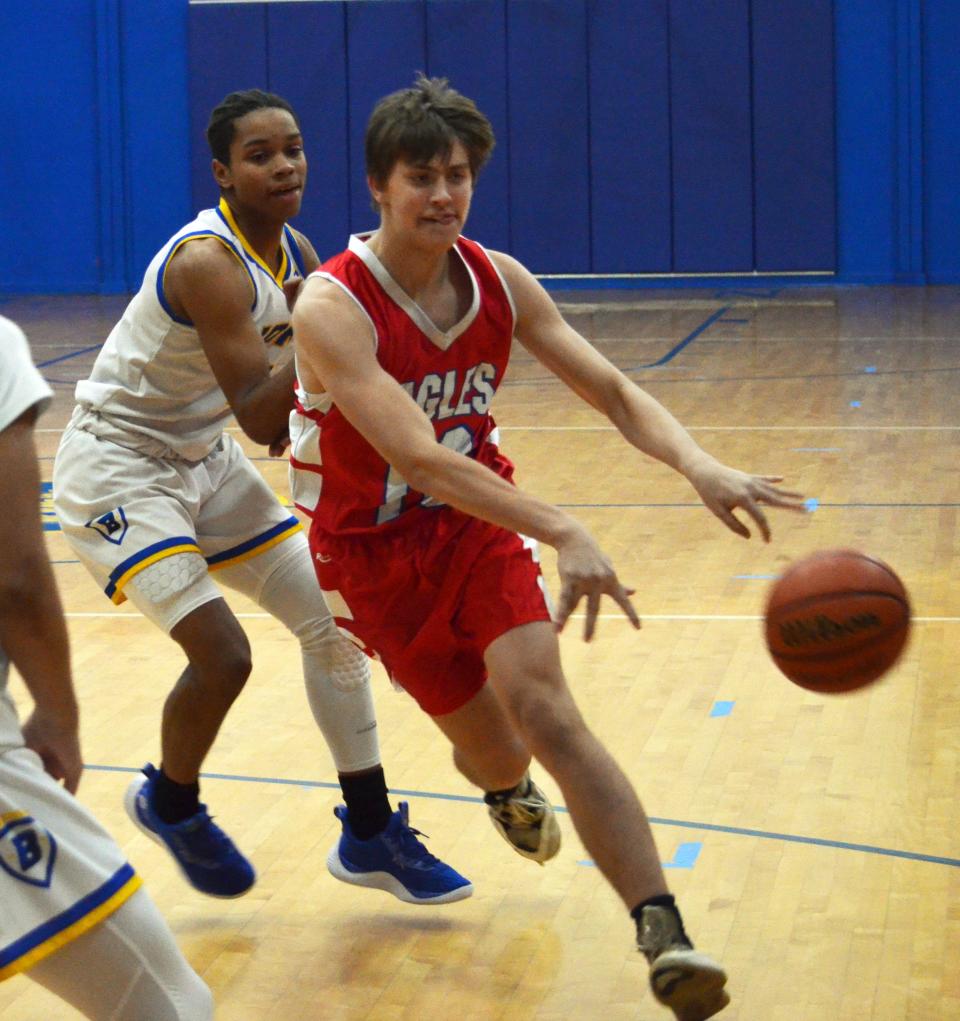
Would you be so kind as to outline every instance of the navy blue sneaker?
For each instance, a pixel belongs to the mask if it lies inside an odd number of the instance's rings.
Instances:
[[[343,882],[383,890],[408,903],[419,904],[444,904],[461,900],[473,895],[473,886],[467,879],[431,854],[417,837],[424,835],[408,825],[408,803],[400,802],[398,811],[393,813],[386,829],[368,840],[358,840],[351,830],[346,807],[341,805],[334,809],[334,814],[342,823],[342,835],[328,855],[327,866],[332,875]]]
[[[251,864],[238,850],[230,839],[212,820],[203,804],[199,804],[199,811],[184,821],[169,825],[159,819],[152,807],[154,785],[159,774],[155,767],[149,763],[141,769],[147,780],[136,779],[129,785],[125,798],[125,807],[132,820],[142,832],[171,853],[188,881],[196,890],[211,896],[225,898],[239,897],[252,887],[255,881],[255,872]]]

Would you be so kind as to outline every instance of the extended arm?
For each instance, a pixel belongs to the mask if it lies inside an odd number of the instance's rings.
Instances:
[[[798,511],[804,506],[801,494],[778,488],[781,476],[755,476],[724,465],[702,449],[667,409],[624,375],[581,336],[561,316],[549,296],[529,272],[512,258],[501,253],[491,253],[509,286],[517,309],[517,338],[543,364],[591,406],[607,417],[634,447],[675,469],[689,480],[706,506],[734,533],[749,538],[750,531],[732,512],[741,507],[756,523],[764,539],[769,542],[770,529],[760,503]]]
[[[47,771],[74,793],[83,770],[78,737],[78,710],[72,682],[68,639],[62,608],[41,530],[38,504],[40,483],[33,437],[34,409],[30,409],[0,433],[0,476],[4,481],[4,508],[0,520],[0,643],[22,677],[36,706],[23,727],[26,744],[39,754]]]

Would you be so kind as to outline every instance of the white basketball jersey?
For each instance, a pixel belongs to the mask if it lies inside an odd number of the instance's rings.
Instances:
[[[172,311],[163,290],[164,273],[172,256],[183,244],[198,238],[217,237],[237,258],[249,274],[255,294],[250,313],[267,346],[271,364],[277,364],[291,339],[290,315],[282,286],[285,280],[305,275],[302,257],[292,232],[285,226],[282,239],[283,259],[279,270],[275,275],[243,236],[226,202],[222,198],[218,208],[201,211],[196,218],[173,236],[148,265],[142,285],[102,347],[89,378],[76,384],[76,400],[121,428],[153,438],[187,460],[202,460],[216,445],[231,410],[209,364],[195,327]]]

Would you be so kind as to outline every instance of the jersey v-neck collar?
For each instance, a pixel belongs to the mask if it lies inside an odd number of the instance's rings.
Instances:
[[[480,289],[473,271],[456,244],[453,249],[468,274],[472,291],[472,299],[469,309],[462,319],[447,331],[440,330],[423,310],[407,293],[392,276],[366,242],[372,235],[372,233],[350,235],[349,250],[361,259],[387,294],[410,318],[414,323],[435,346],[445,351],[466,331],[476,318],[480,305]]]
[[[238,240],[246,254],[253,259],[281,288],[289,270],[287,253],[282,243],[280,247],[281,255],[281,263],[276,273],[273,272],[263,258],[257,253],[241,231],[232,211],[225,199],[221,197],[219,202],[218,211]]]

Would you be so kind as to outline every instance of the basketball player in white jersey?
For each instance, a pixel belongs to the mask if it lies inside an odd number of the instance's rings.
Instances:
[[[291,427],[291,463],[295,501],[310,513],[314,569],[342,624],[373,650],[452,742],[456,766],[482,790],[494,816],[528,792],[531,757],[552,773],[587,850],[636,922],[638,946],[649,960],[653,994],[682,1021],[704,1021],[728,1003],[723,968],[692,948],[664,875],[648,820],[626,775],[588,728],[571,694],[561,664],[556,631],[586,597],[586,638],[591,637],[603,595],[612,597],[635,626],[640,625],[629,595],[595,540],[576,519],[514,486],[489,409],[515,339],[591,406],[607,416],[629,444],[683,473],[708,508],[735,533],[750,536],[734,509],[748,513],[766,540],[771,534],[761,504],[801,510],[802,496],[778,488],[779,476],[755,476],[727,467],[703,451],[669,412],[621,373],[563,320],[547,293],[526,269],[504,253],[490,252],[462,236],[478,172],[494,147],[491,125],[472,103],[441,80],[420,77],[413,86],[379,101],[366,130],[367,183],[381,218],[377,231],[356,237],[306,282],[293,312],[300,392]],[[554,624],[528,538],[546,542],[556,549],[562,590]]]
[[[407,805],[391,810],[380,760],[367,662],[355,645],[341,637],[316,586],[304,533],[224,427],[232,414],[247,437],[279,454],[284,449],[294,381],[286,290],[319,263],[311,244],[285,222],[298,212],[307,169],[297,116],[282,98],[256,90],[230,94],[212,113],[207,133],[221,202],[179,231],[153,258],[139,290],[102,348],[89,378],[76,385],[77,408],[61,442],[54,468],[54,502],[66,539],[113,603],[127,599],[180,645],[189,662],[163,706],[160,768],[148,764],[128,792],[127,809],[140,829],[168,848],[193,886],[211,896],[239,897],[255,882],[254,868],[210,817],[199,799],[199,769],[231,704],[243,688],[252,667],[247,637],[212,579],[247,596],[285,625],[299,640],[309,702],[334,759],[344,794],[343,833],[328,862],[332,874],[347,882],[381,888],[411,903],[444,903],[470,896],[473,888],[465,878],[429,854],[407,822]]]
[[[12,322],[0,317],[0,474],[4,508],[0,520],[0,981],[22,972],[96,1021],[205,1021],[213,1016],[211,993],[180,953],[172,934],[118,846],[74,797],[82,771],[78,731],[78,710],[73,687],[67,632],[37,513],[39,475],[32,431],[36,418],[52,393],[32,364],[25,336]],[[10,662],[17,668],[35,704],[22,729],[7,689]]]

